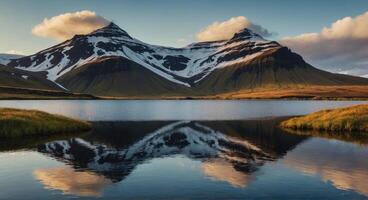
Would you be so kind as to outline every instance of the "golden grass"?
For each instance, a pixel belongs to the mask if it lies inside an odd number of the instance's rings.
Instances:
[[[281,127],[290,129],[299,130],[315,130],[322,131],[345,132],[368,132],[368,105],[359,105],[355,106],[328,110],[324,110],[314,113],[305,116],[292,118],[281,123]]]
[[[294,99],[292,98],[299,99],[368,99],[368,86],[351,85],[343,86],[301,86],[286,88],[288,87],[278,88],[267,88],[248,90],[241,91],[232,93],[228,93],[219,95],[219,98],[230,99]]]
[[[77,132],[90,130],[91,126],[88,122],[83,121],[69,118],[63,116],[51,114],[35,110],[26,110],[6,108],[0,108],[0,137],[13,137],[41,135],[50,135],[55,134]]]

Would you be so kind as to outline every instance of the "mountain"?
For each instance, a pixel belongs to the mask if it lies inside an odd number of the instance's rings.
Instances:
[[[247,29],[241,30],[228,40],[220,41],[194,43],[182,48],[173,48],[147,44],[132,37],[127,32],[112,23],[87,35],[76,35],[71,39],[32,55],[9,61],[7,65],[13,67],[25,70],[47,72],[47,79],[55,82],[73,92],[85,93],[104,96],[136,97],[185,96],[214,95],[251,89],[268,88],[278,88],[315,85],[329,86],[334,85],[368,85],[368,79],[338,74],[334,74],[317,69],[305,62],[302,57],[276,42],[267,40]]]
[[[11,60],[12,59],[17,59],[23,57],[22,55],[10,54],[0,54],[0,64],[4,65],[8,64]]]

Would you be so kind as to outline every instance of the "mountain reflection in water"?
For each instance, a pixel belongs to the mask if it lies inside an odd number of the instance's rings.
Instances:
[[[155,158],[160,158],[178,155],[183,155],[192,159],[202,161],[202,170],[206,175],[218,180],[225,181],[236,187],[245,187],[252,178],[252,174],[268,161],[273,161],[283,156],[287,152],[307,137],[283,134],[281,130],[274,128],[275,121],[267,120],[256,123],[252,121],[218,121],[196,122],[190,121],[168,122],[100,122],[95,124],[93,133],[85,137],[54,141],[38,146],[38,151],[64,162],[79,170],[90,171],[104,176],[114,182],[123,181],[138,165]]]

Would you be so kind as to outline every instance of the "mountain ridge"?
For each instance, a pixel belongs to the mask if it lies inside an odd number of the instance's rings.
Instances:
[[[266,40],[259,35],[248,29],[244,29],[235,34],[231,39],[219,41],[194,43],[182,48],[174,48],[148,44],[134,38],[114,23],[110,23],[109,25],[85,35],[76,35],[71,39],[32,55],[12,60],[7,64],[8,66],[30,71],[47,72],[47,79],[61,85],[72,92],[85,93],[100,96],[127,97],[132,96],[136,97],[143,96],[161,97],[174,96],[193,96],[214,95],[251,89],[264,88],[285,88],[299,86],[319,85],[323,86],[340,85],[368,85],[368,79],[331,73],[317,69],[304,61],[302,57],[276,42]]]
[[[232,52],[236,53],[240,49],[233,49],[236,47],[246,49],[243,54],[250,56],[254,48],[256,52],[262,49],[267,49],[267,45],[274,47],[280,47],[278,43],[265,40],[257,34],[252,33],[248,30],[244,30],[230,40],[213,42],[195,43],[183,48],[174,48],[147,44],[133,38],[115,24],[112,23],[107,26],[92,32],[86,35],[76,35],[71,39],[32,55],[19,59],[11,61],[8,65],[14,67],[31,70],[44,71],[48,71],[48,78],[54,81],[66,72],[74,67],[77,67],[104,56],[118,56],[127,58],[145,67],[171,81],[188,86],[190,86],[182,80],[176,80],[182,78],[190,78],[199,74],[208,72],[215,67],[210,65],[217,65],[227,61],[235,61],[232,57],[237,56],[238,58],[245,59],[239,55],[227,54],[223,55],[230,47]],[[215,59],[219,59],[220,63],[213,63]],[[244,43],[246,46],[239,46]],[[65,57],[61,57],[63,53]]]

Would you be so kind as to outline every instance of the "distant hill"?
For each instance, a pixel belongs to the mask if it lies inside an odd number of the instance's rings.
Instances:
[[[32,89],[54,90],[61,91],[63,90],[59,85],[47,79],[46,78],[46,72],[32,72],[5,66],[4,65],[0,65],[0,86],[5,87],[25,88]]]
[[[0,64],[6,65],[7,64],[12,60],[10,59],[17,59],[25,56],[21,55],[11,54],[1,54],[0,52]]]

